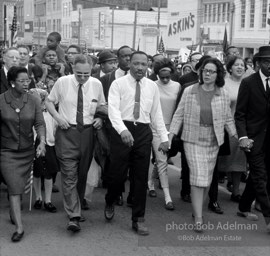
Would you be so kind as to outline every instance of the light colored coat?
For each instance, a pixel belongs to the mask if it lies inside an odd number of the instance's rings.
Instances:
[[[181,138],[184,141],[194,143],[198,142],[200,133],[200,110],[199,87],[200,85],[197,83],[185,89],[182,98],[174,115],[170,128],[170,132],[174,134],[178,134],[179,130],[182,129],[182,133]],[[211,106],[213,119],[213,126],[215,135],[217,139],[218,145],[221,146],[224,142],[224,127],[230,135],[233,136],[237,135],[233,118],[231,114],[230,103],[230,99],[227,91],[223,88],[216,87],[214,95],[211,102]]]

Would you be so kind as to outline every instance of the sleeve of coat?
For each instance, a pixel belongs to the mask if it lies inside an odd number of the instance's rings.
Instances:
[[[241,83],[239,89],[236,106],[235,116],[234,114],[236,128],[237,132],[239,138],[246,136],[247,136],[246,126],[246,122],[248,107],[249,98],[249,94],[250,94],[248,85],[244,79]]]

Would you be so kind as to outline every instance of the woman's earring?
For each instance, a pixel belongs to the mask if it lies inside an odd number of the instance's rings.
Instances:
[[[10,87],[15,88],[15,85],[13,84],[10,85],[12,86]]]

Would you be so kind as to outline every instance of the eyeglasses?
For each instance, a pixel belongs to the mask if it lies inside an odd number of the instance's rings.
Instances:
[[[16,82],[24,84],[26,83],[29,84],[31,83],[31,80],[15,80]]]
[[[88,73],[85,73],[74,71],[75,74],[80,77],[85,76],[83,77],[88,77],[92,74]]]
[[[207,69],[202,69],[202,72],[205,74],[210,73],[208,74],[212,75],[216,73],[218,72],[213,70]]]
[[[76,52],[67,52],[67,55],[72,54],[70,55],[75,55],[79,53]]]

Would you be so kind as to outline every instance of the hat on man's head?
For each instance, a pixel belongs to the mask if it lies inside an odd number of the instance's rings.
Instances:
[[[269,46],[267,45],[268,46],[263,46],[259,48],[259,52],[257,53],[256,58],[270,58],[270,44]]]
[[[98,58],[98,64],[104,63],[104,62],[112,60],[116,60],[117,58],[115,54],[108,50],[103,50],[103,51],[99,53]]]

